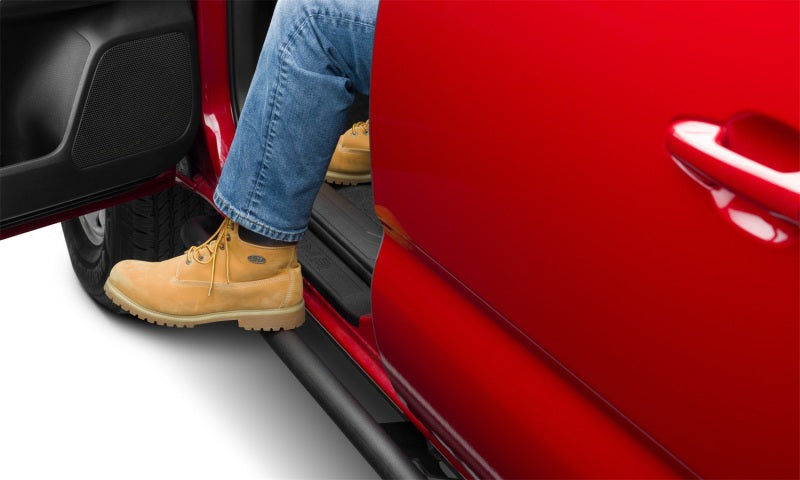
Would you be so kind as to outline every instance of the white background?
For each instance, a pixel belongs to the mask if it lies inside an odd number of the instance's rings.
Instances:
[[[59,224],[0,242],[0,478],[355,478],[376,478],[374,472],[258,334],[241,330],[233,324],[217,324],[188,329],[157,328],[135,318],[106,313],[85,294],[72,270]]]

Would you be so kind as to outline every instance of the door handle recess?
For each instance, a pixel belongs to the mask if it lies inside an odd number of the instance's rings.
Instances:
[[[800,171],[780,171],[770,167],[754,158],[748,158],[722,145],[724,130],[723,126],[701,121],[683,120],[672,123],[669,128],[667,138],[667,147],[671,154],[679,161],[686,164],[712,181],[759,204],[773,213],[796,224],[800,224]]]

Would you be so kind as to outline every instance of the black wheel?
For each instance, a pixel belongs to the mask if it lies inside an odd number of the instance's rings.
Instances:
[[[195,216],[211,214],[215,211],[202,197],[176,185],[160,193],[79,217],[62,223],[62,228],[73,268],[82,286],[92,298],[104,307],[116,312],[123,312],[104,294],[103,287],[113,265],[124,259],[135,259],[151,261],[163,260],[180,254],[187,248],[181,239],[181,229],[186,220]]]

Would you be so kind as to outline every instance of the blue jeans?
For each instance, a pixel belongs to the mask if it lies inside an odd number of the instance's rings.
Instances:
[[[338,138],[344,130],[348,110],[354,100],[355,92],[369,94],[373,42],[378,4],[377,0],[292,0],[278,2],[243,109],[232,145],[214,196],[215,203],[224,214],[247,229],[276,240],[294,242],[300,239],[307,228],[313,203],[321,185]]]

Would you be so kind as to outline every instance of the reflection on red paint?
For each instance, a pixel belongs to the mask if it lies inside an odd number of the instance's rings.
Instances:
[[[732,224],[753,237],[766,243],[785,246],[796,243],[798,236],[798,228],[787,221],[779,218],[769,213],[763,208],[725,188],[717,185],[694,171],[680,160],[674,157],[672,158],[678,167],[699,185],[709,191],[715,205],[722,216]]]

